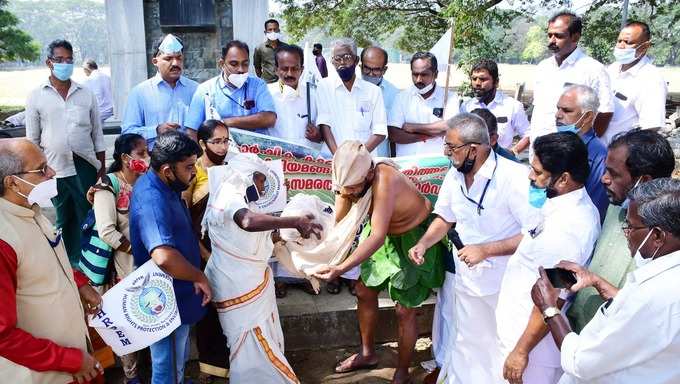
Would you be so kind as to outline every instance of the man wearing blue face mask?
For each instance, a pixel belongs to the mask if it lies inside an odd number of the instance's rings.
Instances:
[[[605,187],[600,181],[605,171],[605,161],[607,153],[606,147],[597,138],[594,131],[593,124],[596,118],[599,105],[597,94],[590,88],[583,85],[574,85],[567,88],[557,102],[557,111],[555,115],[556,125],[558,132],[572,132],[578,134],[586,145],[588,152],[588,161],[590,168],[590,173],[585,185],[586,190],[599,212],[601,221],[604,220],[609,202]]]
[[[588,260],[600,232],[598,212],[588,196],[584,187],[589,171],[586,146],[574,133],[559,132],[541,136],[533,144],[534,153],[531,162],[529,201],[532,205],[541,208],[540,217],[536,225],[522,239],[515,253],[510,257],[502,280],[496,313],[500,348],[505,360],[502,376],[511,383],[541,384],[555,384],[562,374],[559,351],[550,337],[542,315],[532,303],[530,293],[532,284],[538,277],[538,267],[551,268],[561,260],[567,260],[582,265]],[[561,308],[566,299],[563,295],[556,306]]]
[[[46,64],[51,72],[49,78],[28,96],[26,104],[26,137],[44,151],[49,164],[56,172],[58,194],[53,200],[57,215],[56,226],[61,229],[65,247],[72,265],[77,265],[81,251],[80,246],[81,224],[91,207],[86,198],[86,192],[105,172],[105,148],[97,98],[90,90],[70,79],[73,72],[73,49],[71,44],[64,40],[55,40],[50,44]]]
[[[347,140],[360,140],[372,154],[376,155],[376,149],[385,139],[387,135],[386,114],[383,97],[379,87],[361,78],[356,76],[356,67],[358,60],[356,44],[352,39],[343,38],[332,42],[332,63],[336,70],[338,76],[330,76],[321,80],[318,85],[317,94],[318,115],[317,124],[321,130],[326,144],[323,151],[324,155],[328,157],[335,153],[337,147]]]
[[[611,86],[614,96],[614,114],[608,127],[601,136],[601,140],[606,144],[612,141],[613,137],[618,133],[626,131],[636,126],[646,129],[663,127],[665,123],[665,103],[667,92],[666,83],[659,69],[655,66],[647,55],[647,51],[651,46],[651,33],[648,25],[642,22],[631,21],[619,33],[614,51],[615,62],[610,65],[607,70],[611,81]]]

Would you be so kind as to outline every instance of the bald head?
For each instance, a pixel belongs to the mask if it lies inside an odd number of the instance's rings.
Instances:
[[[361,54],[361,62],[372,67],[378,67],[378,68],[386,66],[388,62],[388,56],[387,52],[383,49],[379,47],[375,46],[371,46],[364,49]]]

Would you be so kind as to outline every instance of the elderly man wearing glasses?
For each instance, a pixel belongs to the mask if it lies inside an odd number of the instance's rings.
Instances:
[[[26,137],[43,150],[47,158],[48,163],[56,172],[58,194],[53,200],[57,215],[56,226],[61,229],[65,247],[71,264],[76,265],[80,257],[80,242],[81,224],[91,206],[86,199],[86,192],[105,172],[105,147],[97,98],[89,89],[70,80],[73,70],[73,49],[71,44],[64,40],[55,40],[49,45],[46,63],[50,70],[50,76],[28,96],[26,104]]]

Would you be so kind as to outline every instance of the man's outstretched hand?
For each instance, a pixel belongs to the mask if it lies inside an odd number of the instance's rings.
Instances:
[[[320,224],[313,222],[314,216],[310,214],[308,215],[299,217],[297,222],[296,228],[300,233],[303,238],[308,239],[313,233],[320,241],[321,237],[321,232],[323,228]]]

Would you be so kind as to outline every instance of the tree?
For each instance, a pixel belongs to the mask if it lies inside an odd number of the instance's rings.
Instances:
[[[8,3],[7,0],[0,0],[0,62],[21,60],[30,61],[36,60],[39,56],[40,51],[39,47],[28,34],[16,27],[20,21],[14,14],[5,9]]]
[[[529,28],[526,37],[526,45],[521,55],[522,60],[527,62],[534,63],[546,56],[545,32],[544,28],[538,25],[534,25]]]
[[[90,0],[34,0],[30,1],[14,0],[10,5],[10,9],[22,19],[22,29],[29,30],[44,50],[54,39],[67,39],[73,46],[75,60],[80,61],[88,57],[93,59],[99,64],[108,64],[108,45],[104,3]]]

